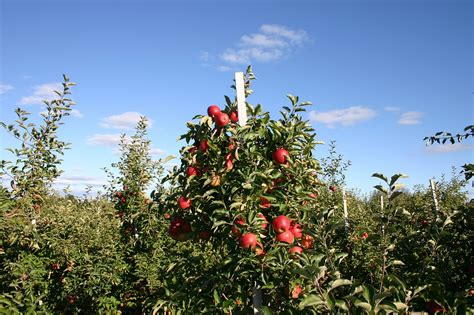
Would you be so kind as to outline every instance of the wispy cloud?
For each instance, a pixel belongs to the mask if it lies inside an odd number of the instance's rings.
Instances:
[[[114,115],[107,117],[103,118],[100,124],[101,126],[106,128],[123,129],[132,129],[136,126],[139,121],[142,114],[138,112],[126,112],[118,115]],[[150,128],[152,125],[151,120],[148,120],[147,124]]]
[[[13,89],[13,86],[12,86],[8,84],[0,84],[0,95],[4,94],[9,91]]]
[[[111,147],[115,147],[116,146],[120,143],[121,139],[121,134],[95,134],[86,139],[87,144],[94,145]]]
[[[61,176],[54,181],[54,184],[63,186],[72,185],[70,186],[75,186],[79,185],[84,186],[101,187],[106,183],[106,179],[97,177],[80,175],[70,175],[68,176]]]
[[[162,155],[166,153],[167,152],[159,148],[152,148],[150,150],[150,154],[153,155],[151,156]]]
[[[58,95],[53,91],[62,91],[62,84],[57,82],[52,83],[47,83],[35,86],[31,95],[21,98],[18,104],[21,105],[43,105],[43,100],[50,101]]]
[[[345,126],[352,125],[356,123],[366,121],[374,118],[377,114],[375,111],[368,107],[360,106],[353,106],[348,108],[342,109],[333,110],[324,112],[319,112],[313,111],[309,112],[309,117],[311,121],[315,122],[322,123],[332,128],[339,124]]]
[[[261,63],[276,61],[291,56],[297,48],[301,47],[305,43],[309,41],[309,36],[305,30],[295,30],[283,25],[269,24],[264,24],[259,29],[257,33],[243,35],[235,45],[234,47],[225,49],[218,57],[224,64],[216,66],[217,71],[228,71],[231,69],[230,65],[236,65],[249,64],[257,62],[263,62]],[[199,57],[202,61],[204,58],[206,62],[211,59],[211,55],[207,52]]]
[[[70,112],[71,116],[78,118],[80,118],[84,117],[84,116],[80,111],[76,109],[72,109]],[[38,114],[40,115],[47,115],[47,111],[43,111]]]
[[[435,145],[437,144],[426,146],[425,150],[429,153],[439,154],[446,153],[456,152],[468,150],[472,150],[474,146],[470,145],[461,143],[450,144],[449,142],[449,144],[439,145]]]
[[[384,107],[384,110],[390,112],[399,112],[401,110],[400,107],[390,106],[386,106],[388,107]]]
[[[409,111],[411,112],[407,112],[403,113],[398,121],[398,124],[405,125],[413,125],[421,123],[421,118],[423,114],[423,113],[415,111]]]

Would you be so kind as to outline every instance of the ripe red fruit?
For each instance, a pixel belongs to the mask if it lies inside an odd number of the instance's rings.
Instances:
[[[192,147],[188,149],[188,151],[190,154],[194,154],[197,150],[198,148],[196,146],[192,146]]]
[[[427,304],[427,308],[429,313],[432,314],[439,312],[444,313],[448,311],[436,302],[434,301],[429,301]]]
[[[282,233],[289,230],[291,225],[291,220],[287,217],[284,215],[280,215],[273,220],[272,225],[274,230],[278,233]]]
[[[273,153],[272,157],[276,164],[285,164],[287,161],[287,157],[289,157],[289,154],[287,150],[283,148],[279,148]]]
[[[317,197],[317,194],[315,193],[310,193],[309,196],[310,197],[314,199],[318,198]]]
[[[336,192],[337,188],[336,186],[331,185],[329,188],[332,192]]]
[[[117,198],[122,198],[122,193],[120,192],[116,192],[115,195]]]
[[[225,167],[227,171],[229,171],[233,169],[233,163],[231,159],[227,159],[225,163]]]
[[[75,304],[77,300],[77,297],[74,295],[69,295],[67,298],[68,303],[71,304]]]
[[[122,202],[120,203],[126,203],[126,201],[125,197],[121,197],[120,201]]]
[[[204,141],[201,141],[199,145],[200,149],[203,153],[207,153],[206,152],[208,148],[208,141],[206,140],[202,140]]]
[[[51,265],[51,269],[54,270],[59,270],[60,268],[60,264],[58,263],[54,263]]]
[[[216,105],[212,105],[208,107],[207,112],[209,116],[214,117],[216,115],[220,114],[221,112],[220,108],[218,108],[220,107]]]
[[[363,238],[361,239],[365,239],[368,238],[369,234],[366,232],[364,232],[361,237]]]
[[[311,249],[313,246],[313,238],[309,235],[303,235],[300,244],[301,242],[301,246],[306,249]]]
[[[191,227],[189,223],[183,219],[179,217],[174,217],[176,218],[173,218],[170,224],[168,232],[170,236],[174,239],[179,241],[183,241],[187,239],[187,234],[191,232]]]
[[[294,236],[290,231],[286,231],[286,232],[281,233],[277,235],[276,240],[276,241],[285,243],[292,244],[294,241]]]
[[[302,288],[301,285],[297,284],[297,286],[296,284],[292,291],[292,297],[293,299],[297,299],[301,293],[302,292]]]
[[[261,218],[264,222],[261,223],[261,227],[262,229],[266,229],[268,225],[268,222],[266,218],[262,213],[258,213],[258,215],[257,216]]]
[[[295,246],[293,247],[289,250],[289,254],[292,255],[298,254],[302,254],[303,250],[304,249],[298,246]]]
[[[244,226],[245,224],[245,222],[242,217],[238,217],[240,218],[235,219],[234,224],[231,229],[232,234],[236,237],[240,237],[242,233],[240,227]]]
[[[214,115],[214,120],[216,124],[217,127],[222,128],[226,126],[229,122],[230,121],[229,116],[225,113],[221,113],[215,116]]]
[[[208,240],[210,237],[210,232],[208,231],[201,231],[198,233],[198,237],[203,240]]]
[[[198,176],[199,174],[199,169],[195,167],[191,166],[190,165],[187,169],[187,173],[188,177],[194,176]]]
[[[294,236],[296,239],[300,239],[302,236],[302,228],[300,224],[292,222],[292,223],[289,230]]]
[[[259,196],[261,203],[260,207],[263,208],[267,209],[271,207],[271,205],[269,201],[265,197],[261,196],[260,198]]]
[[[170,219],[171,215],[169,213],[165,213],[164,216],[165,219]]]
[[[231,112],[229,117],[230,119],[233,123],[237,123],[238,121],[238,113],[236,111],[232,111],[234,112]]]
[[[179,199],[179,204],[180,208],[184,210],[184,209],[188,209],[191,206],[192,202],[190,199],[187,199],[183,196],[182,195]]]
[[[255,249],[257,245],[257,238],[255,234],[251,233],[247,233],[243,235],[242,235],[240,239],[240,244],[242,248],[247,249]]]

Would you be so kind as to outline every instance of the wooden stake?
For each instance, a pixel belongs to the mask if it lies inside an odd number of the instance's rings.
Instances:
[[[349,226],[348,217],[347,204],[346,193],[345,188],[342,189],[343,205],[343,211],[345,227],[346,234],[350,233],[349,232]]]
[[[433,201],[435,206],[435,209],[437,213],[437,216],[440,210],[439,204],[437,199],[436,188],[436,183],[433,177],[431,180],[430,178],[430,183],[432,194]]]

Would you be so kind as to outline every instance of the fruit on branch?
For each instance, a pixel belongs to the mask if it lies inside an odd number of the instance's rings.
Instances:
[[[233,169],[233,163],[231,159],[227,159],[225,163],[226,172],[227,171],[229,171]]]
[[[170,236],[174,239],[179,241],[183,241],[187,239],[187,234],[191,232],[191,228],[190,223],[179,217],[174,217],[176,218],[173,218],[170,224],[169,229],[168,231]]]
[[[302,228],[300,224],[293,222],[292,221],[289,231],[292,233],[296,239],[300,239],[302,236]]]
[[[295,246],[293,247],[289,250],[289,254],[292,255],[298,254],[302,254],[303,250],[304,249],[298,246]]]
[[[289,157],[289,153],[286,149],[282,148],[278,148],[272,155],[272,157],[275,163],[281,165],[279,164],[283,164],[287,163],[287,157]]]
[[[226,126],[229,122],[230,121],[229,117],[226,113],[222,113],[222,112],[214,116],[214,121],[216,125],[218,128],[222,128]]]
[[[294,240],[295,239],[293,234],[289,231],[285,231],[285,232],[278,234],[276,238],[276,241],[291,244],[293,244]]]
[[[265,197],[261,196],[260,199],[261,204],[260,206],[261,208],[265,208],[266,209],[271,208],[271,205],[269,201]]]
[[[206,140],[202,140],[199,145],[200,149],[203,153],[206,153],[208,149],[208,141]]]
[[[237,111],[232,111],[234,112],[231,112],[229,116],[230,120],[234,123],[237,123],[238,121],[238,115]]]
[[[194,176],[198,176],[199,174],[199,169],[197,167],[189,166],[187,169],[187,173],[188,177]]]
[[[336,192],[337,191],[337,187],[333,185],[329,186],[329,188],[332,192]]]
[[[241,228],[242,227],[245,225],[245,222],[242,217],[240,217],[234,220],[234,224],[231,229],[232,234],[236,237],[240,237],[242,233]]]
[[[302,292],[302,288],[301,285],[298,284],[293,288],[291,296],[293,299],[297,299],[301,293]]]
[[[208,116],[213,117],[221,113],[221,110],[218,105],[213,105],[209,106],[207,110]]]
[[[258,241],[256,235],[252,233],[245,233],[247,234],[243,234],[240,239],[240,244],[242,248],[247,249],[255,249]]]
[[[365,232],[361,235],[362,239],[367,239],[369,235],[367,232]]]
[[[214,173],[213,172],[211,179],[210,185],[214,187],[216,187],[220,185],[221,183],[221,177],[218,175]]]
[[[203,240],[209,240],[210,236],[210,232],[208,231],[200,231],[198,234],[198,238],[202,239]]]
[[[282,233],[289,230],[291,226],[291,220],[287,217],[284,215],[279,215],[274,220],[273,219],[272,226],[276,233]]]
[[[302,247],[306,249],[311,249],[313,246],[313,238],[309,235],[303,235],[301,240],[300,242]]]
[[[310,198],[317,199],[317,194],[313,192],[314,193],[310,193],[309,196]]]
[[[187,199],[183,196],[182,195],[179,199],[179,207],[184,210],[190,208],[192,204],[192,201],[189,199]]]

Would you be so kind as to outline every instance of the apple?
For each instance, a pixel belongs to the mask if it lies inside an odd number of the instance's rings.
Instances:
[[[273,220],[272,225],[276,233],[282,233],[289,230],[291,226],[291,220],[287,217],[284,215],[279,215]]]
[[[234,143],[233,141],[229,143],[228,147],[230,151],[233,151],[236,147],[235,141]]]
[[[309,235],[303,235],[301,240],[300,242],[302,247],[306,249],[311,249],[313,246],[313,238]]]
[[[303,250],[304,249],[298,246],[295,246],[293,247],[289,250],[289,254],[292,255],[298,254],[302,254]]]
[[[198,233],[198,237],[203,240],[209,240],[210,236],[210,232],[208,231],[201,231]]]
[[[297,284],[296,284],[293,289],[291,294],[293,299],[297,299],[301,293],[302,292],[302,288],[301,285]]]
[[[190,154],[193,154],[199,149],[195,146],[193,146],[189,148],[188,151]]]
[[[287,163],[287,157],[289,157],[289,154],[287,150],[283,148],[278,148],[272,155],[272,157],[276,164],[283,164]]]
[[[189,199],[187,199],[183,196],[182,195],[179,199],[179,204],[180,208],[184,210],[185,209],[187,209],[191,207],[192,203],[193,202]]]
[[[317,194],[313,192],[314,193],[310,193],[309,196],[310,198],[317,199]]]
[[[367,239],[369,235],[367,232],[364,232],[361,237],[363,238],[361,239]]]
[[[423,226],[427,226],[428,225],[428,221],[425,219],[424,218],[421,222],[422,227]]]
[[[169,218],[170,220],[171,216],[169,213],[165,213],[164,216],[164,218],[168,220]]]
[[[215,116],[221,113],[221,110],[218,105],[212,105],[210,106],[209,106],[207,110],[208,116],[214,117]]]
[[[428,302],[427,305],[426,304],[429,313],[432,314],[439,312],[444,313],[448,311],[436,302],[432,300]]]
[[[199,145],[200,149],[203,153],[206,153],[208,149],[208,141],[206,140],[202,140]]]
[[[261,196],[259,197],[260,199],[261,204],[260,206],[261,208],[265,208],[266,209],[271,208],[271,205],[269,201],[265,197]]]
[[[54,270],[59,270],[60,268],[60,264],[58,263],[54,263],[51,265],[51,269]]]
[[[210,185],[214,187],[216,187],[220,185],[221,183],[221,177],[219,175],[213,174],[211,178],[211,182]]]
[[[234,123],[237,123],[238,121],[238,113],[236,111],[232,111],[234,112],[231,112],[229,116],[230,120]]]
[[[77,297],[74,295],[69,295],[67,298],[68,303],[71,304],[75,304],[77,300]]]
[[[256,256],[265,255],[265,252],[263,248],[259,246],[255,249]]]
[[[329,188],[332,192],[336,192],[337,188],[336,186],[331,185]]]
[[[229,116],[225,113],[220,113],[214,116],[214,122],[215,122],[217,127],[222,128],[226,126],[229,122],[230,121]]]
[[[227,159],[225,163],[225,167],[227,171],[229,171],[233,169],[233,163],[231,159]]]
[[[251,233],[245,233],[247,234],[243,234],[240,239],[240,244],[242,248],[247,249],[255,249],[257,245],[257,238],[255,234]]]
[[[289,231],[285,231],[285,232],[278,234],[276,238],[276,241],[285,243],[292,244],[294,241],[294,235]]]
[[[126,203],[126,201],[125,197],[123,197],[120,199],[121,203]]]
[[[268,225],[268,222],[266,218],[262,213],[259,213],[256,215],[264,221],[261,223],[261,227],[262,229],[266,229]]]
[[[294,236],[296,239],[300,239],[302,236],[302,228],[300,224],[292,222],[292,223],[289,230]]]
[[[122,198],[122,193],[120,192],[116,192],[115,195],[117,198]]]
[[[169,228],[168,232],[170,236],[174,239],[179,241],[183,241],[187,239],[187,234],[191,232],[191,226],[188,222],[183,219],[179,217],[174,217],[171,222]]]
[[[190,165],[187,169],[187,173],[188,177],[194,176],[198,176],[199,174],[199,169],[195,167],[191,166]]]
[[[242,226],[241,227],[245,225],[245,222],[242,217],[240,217],[234,220],[234,224],[231,229],[232,234],[236,237],[240,237],[242,233],[240,227],[238,226]]]

